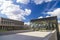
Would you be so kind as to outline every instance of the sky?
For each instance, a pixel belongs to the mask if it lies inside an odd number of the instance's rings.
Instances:
[[[0,17],[7,18],[11,19],[16,20],[22,21],[29,24],[29,22],[31,19],[35,19],[48,17],[53,16],[57,16],[58,20],[58,23],[60,23],[60,0],[0,0]]]

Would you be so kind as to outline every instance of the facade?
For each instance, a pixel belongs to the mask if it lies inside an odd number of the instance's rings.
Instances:
[[[18,30],[23,28],[24,22],[15,20],[3,18],[0,18],[0,29],[5,30]]]
[[[35,19],[31,20],[31,25],[32,23],[31,27],[32,27],[36,30],[52,30],[56,29],[57,23],[58,25],[57,21],[57,17],[55,16],[53,17],[49,17],[45,18]]]
[[[56,29],[57,33],[58,40],[59,40],[59,31],[58,27],[57,16],[53,16],[53,17],[42,18],[38,19],[32,19],[31,22],[30,26],[31,24],[31,29],[39,31],[37,30],[41,31],[44,30],[45,31],[49,30],[50,31]]]

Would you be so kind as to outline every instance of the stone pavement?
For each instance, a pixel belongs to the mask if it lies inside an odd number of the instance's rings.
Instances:
[[[29,32],[19,33],[8,35],[6,35],[0,36],[0,40],[46,40],[50,40],[51,38],[51,36],[53,40],[56,40],[54,39],[53,38],[54,37],[55,38],[55,36],[55,35],[52,36],[52,33],[52,32],[45,32],[35,31],[33,32]],[[56,33],[53,33],[53,35],[54,34]],[[49,39],[49,38],[50,38],[50,39]]]

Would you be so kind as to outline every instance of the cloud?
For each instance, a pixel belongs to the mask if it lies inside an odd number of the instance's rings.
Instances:
[[[16,2],[18,3],[27,4],[31,1],[29,0],[17,0]]]
[[[25,22],[24,25],[30,25],[30,22]]]
[[[45,17],[49,17],[51,16],[47,16]]]
[[[43,0],[46,2],[50,2],[54,0],[52,0]]]
[[[60,8],[59,8],[55,9],[55,10],[51,12],[48,12],[46,13],[52,16],[58,16],[59,19],[60,17]]]
[[[38,19],[43,18],[43,16],[39,16],[41,17],[38,17]]]
[[[55,9],[55,10],[51,12],[47,12],[47,14],[53,16],[57,16],[58,18],[58,23],[60,20],[59,21],[60,17],[60,8],[59,8]]]
[[[31,11],[30,9],[25,9],[25,15],[30,15]]]
[[[3,14],[7,16],[8,18],[16,20],[21,20],[19,21],[24,20],[25,20],[25,17],[23,16],[27,16],[31,14],[31,10],[29,9],[22,10],[20,6],[18,5],[13,4],[12,0],[3,0],[5,1],[0,0],[0,10],[1,14]]]
[[[35,4],[38,4],[36,5],[41,4],[44,2],[51,2],[53,0],[33,0]]]
[[[31,2],[35,3],[36,4],[42,4],[44,2],[51,2],[53,0],[30,0],[32,1],[28,0],[17,0],[16,2],[18,3],[27,4]]]
[[[58,23],[60,23],[60,20],[58,20]]]

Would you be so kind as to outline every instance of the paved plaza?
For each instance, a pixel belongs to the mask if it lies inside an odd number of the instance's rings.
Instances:
[[[8,35],[6,35],[0,36],[0,40],[48,40],[49,36],[50,38],[51,32],[46,32],[34,31],[35,32],[31,32],[19,33]]]

